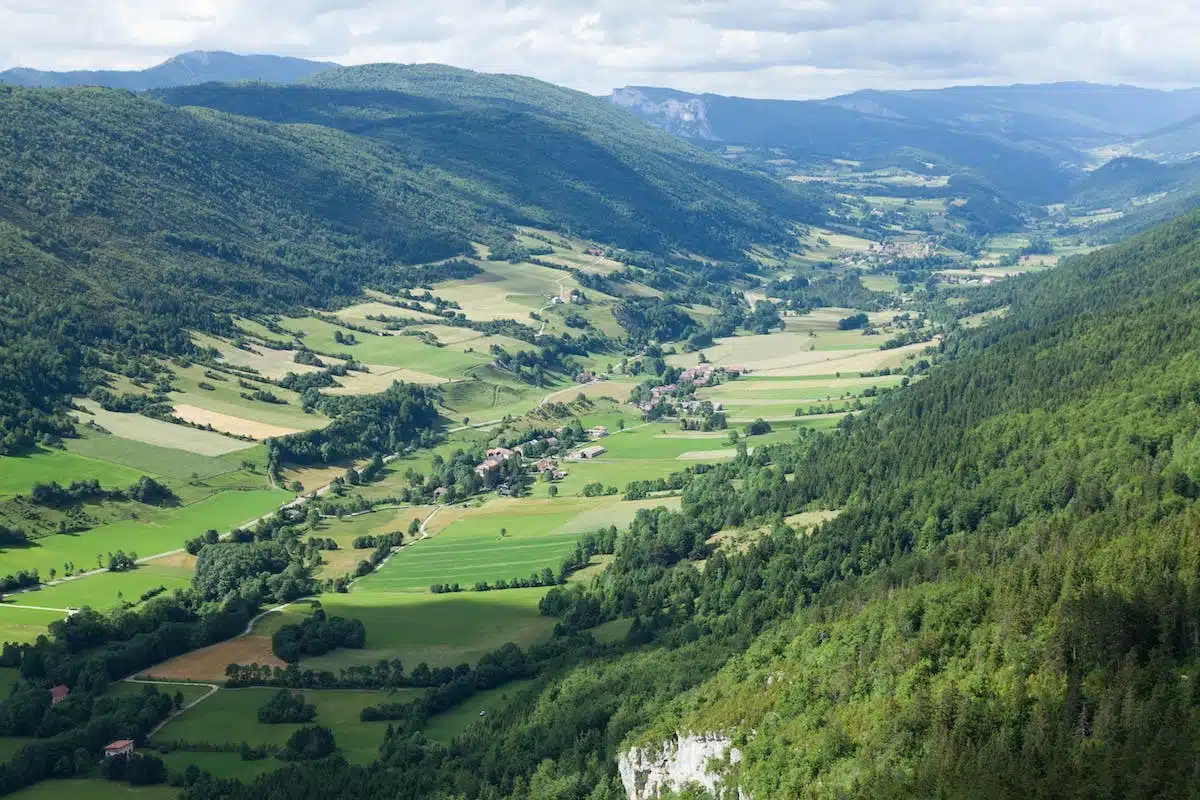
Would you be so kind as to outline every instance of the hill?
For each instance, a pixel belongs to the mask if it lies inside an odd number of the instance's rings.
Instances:
[[[67,392],[84,392],[95,379],[96,348],[119,362],[133,354],[190,352],[184,327],[229,334],[229,313],[262,314],[304,307],[330,308],[360,297],[365,287],[387,288],[405,280],[396,267],[432,262],[472,251],[472,241],[504,242],[513,223],[529,223],[590,236],[617,247],[668,255],[677,248],[713,258],[736,259],[754,241],[789,243],[796,222],[821,218],[821,206],[811,195],[727,165],[631,119],[616,131],[601,131],[613,108],[561,90],[579,106],[574,119],[554,114],[554,104],[495,109],[438,97],[435,85],[422,98],[397,92],[209,84],[161,96],[189,107],[175,107],[156,98],[108,89],[35,90],[0,86],[0,176],[13,190],[0,197],[0,255],[5,267],[0,335],[5,450],[29,445],[38,435],[52,436],[66,424],[47,419]],[[196,107],[202,104],[273,118],[269,121]],[[587,123],[588,105],[602,110]]]
[[[1004,86],[962,86],[933,90],[887,91],[866,90],[833,98],[825,102],[874,116],[942,124],[958,129],[972,130],[1018,140],[1027,139],[1081,143],[1110,141],[1115,137],[1136,135],[1175,123],[1200,112],[1200,89],[1165,91],[1132,86],[1079,83],[1054,83]]]
[[[1120,157],[1090,173],[1073,184],[1070,205],[1075,212],[1107,211],[1120,213],[1119,217],[1089,229],[1085,232],[1091,240],[1099,242],[1117,242],[1200,206],[1200,159],[1174,164],[1164,164],[1140,158]]]
[[[793,221],[821,219],[821,198],[731,166],[631,118],[588,95],[521,76],[488,75],[436,65],[370,65],[322,72],[305,87],[205,86],[168,90],[159,96],[175,105],[203,106],[284,124],[305,123],[337,129],[371,141],[406,170],[443,176],[438,187],[507,222],[556,228],[633,249],[663,252],[676,248],[724,258],[736,257],[754,242],[787,242]]]
[[[1135,154],[1162,161],[1170,162],[1193,159],[1200,156],[1200,115],[1196,115],[1162,128],[1146,133],[1133,142],[1131,149]]]
[[[789,158],[804,166],[825,163],[832,159],[851,159],[867,170],[897,167],[925,176],[962,175],[985,184],[1006,203],[1045,204],[1064,200],[1074,174],[1086,162],[1080,150],[1181,121],[1200,110],[1200,90],[1166,92],[1135,87],[1080,84],[1051,84],[999,87],[962,87],[915,91],[864,91],[825,100],[785,101],[689,94],[669,89],[638,87],[617,88],[611,95],[612,102],[674,134],[702,143],[761,148],[773,153],[769,158]]]
[[[332,63],[269,55],[240,55],[226,52],[194,51],[174,56],[161,64],[142,70],[121,71],[115,70],[51,72],[27,68],[14,68],[0,72],[0,83],[33,88],[96,86],[142,91],[165,87],[214,82],[262,81],[274,83],[292,83],[337,65]]]

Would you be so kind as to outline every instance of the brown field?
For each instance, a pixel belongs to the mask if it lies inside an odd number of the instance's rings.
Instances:
[[[237,638],[179,656],[150,668],[137,676],[142,679],[181,680],[188,681],[221,682],[225,681],[225,668],[231,663],[247,664],[254,663],[283,667],[287,664],[273,655],[270,637],[251,635]]]
[[[257,440],[300,432],[298,430],[281,427],[247,419],[231,416],[185,404],[175,406],[174,414],[187,422],[203,425],[210,425],[217,430],[241,436],[249,436]]]
[[[159,558],[153,560],[153,564],[159,566],[177,568],[190,571],[194,571],[196,561],[196,557],[182,551],[170,555]]]

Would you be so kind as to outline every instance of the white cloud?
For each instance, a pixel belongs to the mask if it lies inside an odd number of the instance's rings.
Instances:
[[[1200,28],[1200,5],[1191,0],[1149,0],[1136,4],[1111,0],[594,0],[67,0],[0,0],[0,66],[24,65],[47,69],[145,67],[188,49],[225,49],[237,52],[269,52],[359,63],[372,61],[441,62],[478,69],[524,73],[597,93],[625,84],[669,85],[688,90],[775,97],[824,96],[863,87],[917,87],[954,83],[1074,80],[1171,85],[1192,84],[1200,74],[1200,55],[1192,33]]]

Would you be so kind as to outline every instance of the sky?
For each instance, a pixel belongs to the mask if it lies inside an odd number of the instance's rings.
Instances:
[[[203,50],[282,54],[354,64],[376,62],[437,62],[492,72],[517,72],[597,94],[625,85],[647,85],[755,97],[803,98],[828,96],[863,88],[922,88],[961,84],[1078,80],[1166,87],[1200,84],[1200,49],[1193,44],[1200,22],[1198,0],[752,0],[285,0],[0,0],[0,68],[22,66],[50,69],[144,69],[182,51]]]

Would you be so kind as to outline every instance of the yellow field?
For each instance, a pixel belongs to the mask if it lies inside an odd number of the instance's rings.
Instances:
[[[261,422],[220,413],[185,404],[175,405],[174,414],[188,422],[205,426],[210,425],[216,430],[239,436],[248,436],[260,441],[267,438],[283,436],[298,432],[298,429],[282,427]]]
[[[112,433],[123,438],[154,445],[182,450],[206,456],[219,456],[254,447],[254,443],[230,438],[213,432],[203,431],[150,418],[137,414],[127,414],[106,411],[92,400],[78,400],[79,405],[87,409],[88,413],[76,412],[74,416],[78,422],[93,421]]]

